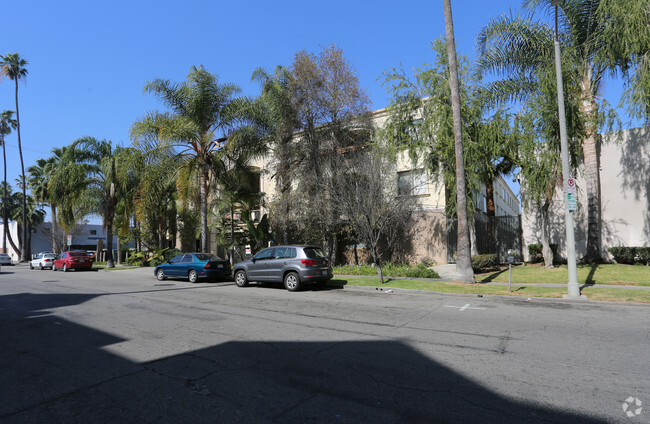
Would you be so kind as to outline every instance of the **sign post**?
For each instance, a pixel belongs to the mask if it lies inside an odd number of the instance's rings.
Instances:
[[[72,236],[73,235],[69,234],[67,236],[67,245],[69,249],[72,243]]]

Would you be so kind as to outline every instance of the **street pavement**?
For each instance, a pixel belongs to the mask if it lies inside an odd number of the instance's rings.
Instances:
[[[448,295],[392,290],[332,288],[291,293],[275,285],[238,288],[229,282],[192,284],[181,280],[156,281],[151,269],[79,272],[30,271],[27,266],[3,267],[0,276],[0,367],[0,423],[275,423],[594,422],[650,422],[649,306]]]

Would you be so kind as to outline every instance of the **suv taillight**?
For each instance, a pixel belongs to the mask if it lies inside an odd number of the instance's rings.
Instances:
[[[304,265],[317,265],[317,264],[316,260],[312,259],[304,259],[300,261]]]

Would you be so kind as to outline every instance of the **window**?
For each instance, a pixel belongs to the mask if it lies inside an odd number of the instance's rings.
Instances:
[[[89,230],[89,234],[91,235],[95,235],[97,234],[97,230]]]
[[[270,248],[261,251],[254,256],[255,261],[256,260],[267,260],[271,258],[272,258],[272,254],[274,250],[274,248]]]
[[[274,258],[276,259],[280,259],[289,258],[291,254],[291,248],[285,247],[281,248],[276,248],[274,252]]]
[[[193,258],[191,254],[185,254],[182,259],[181,262],[182,263],[191,263],[193,262]]]
[[[415,170],[398,172],[398,196],[413,195],[421,195],[427,193],[427,187],[426,174],[424,169],[419,169]]]

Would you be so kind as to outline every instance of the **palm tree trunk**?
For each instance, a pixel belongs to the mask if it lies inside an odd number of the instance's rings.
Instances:
[[[466,181],[465,182],[464,159],[462,137],[461,112],[459,89],[458,72],[451,4],[450,0],[443,0],[446,28],[447,51],[449,62],[451,97],[452,104],[456,162],[457,204],[458,227],[457,260],[456,273],[453,280],[459,282],[474,283],[475,279],[472,267],[467,216]]]
[[[21,141],[20,125],[18,101],[18,82],[19,78],[15,78],[15,93],[17,138],[21,165],[21,176],[23,197],[22,202],[22,218],[24,224],[27,222],[26,217],[26,192],[25,175]],[[22,238],[22,246],[27,246],[27,226],[28,225],[23,225]],[[20,261],[27,262],[26,249],[22,249]]]
[[[107,239],[106,247],[107,253],[106,261],[107,263],[107,268],[113,268],[115,267],[113,255],[113,226],[112,222],[107,222],[105,226],[106,227]]]
[[[207,197],[208,189],[209,167],[207,163],[202,165],[202,172],[200,172],[200,197],[201,231],[201,252],[206,253],[208,246],[208,232],[207,205],[208,201]]]
[[[600,146],[596,125],[596,109],[593,90],[591,86],[592,74],[591,68],[589,68],[581,83],[581,87],[583,94],[582,102],[580,110],[586,117],[587,124],[586,129],[586,135],[582,145],[585,174],[587,198],[587,251],[584,259],[591,263],[603,261],[600,249],[600,168],[599,160]]]
[[[57,219],[56,205],[52,204],[50,204],[51,208],[51,215],[52,223],[51,221],[52,241],[52,252],[57,252],[57,243],[56,243],[58,235],[58,226],[56,221]]]
[[[547,198],[544,203],[540,208],[541,216],[541,235],[542,253],[546,269],[550,269],[554,268],[553,263],[553,253],[550,247],[549,236],[549,231],[550,225],[549,214],[550,202]]]

